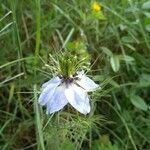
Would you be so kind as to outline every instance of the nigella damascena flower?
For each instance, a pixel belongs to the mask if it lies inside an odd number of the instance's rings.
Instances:
[[[60,110],[61,109],[67,104],[69,103],[77,110],[81,113],[84,114],[86,114],[90,112],[90,107],[89,98],[87,92],[95,90],[98,86],[95,82],[85,75],[83,71],[81,71],[74,77],[69,77],[67,78],[58,76],[50,80],[42,85],[42,90],[41,94],[39,98],[39,103],[47,108],[47,113],[51,113],[50,114]]]

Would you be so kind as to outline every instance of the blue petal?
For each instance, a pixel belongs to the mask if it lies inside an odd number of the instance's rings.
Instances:
[[[59,83],[61,82],[61,79],[58,77],[56,77],[52,79],[42,85],[42,89],[46,88],[48,86],[46,85]]]
[[[63,86],[58,86],[55,91],[53,97],[50,97],[52,98],[48,101],[47,106],[47,113],[51,113],[50,114],[60,110],[61,109],[68,103],[67,99],[64,93],[65,89],[65,87]]]
[[[86,114],[90,112],[90,108],[89,99],[87,93],[85,92],[86,91],[76,85],[71,85],[65,90],[65,94],[68,101],[73,107],[81,113],[86,115]]]
[[[55,83],[50,83],[49,81],[49,84],[45,83],[46,84],[48,84],[44,87],[46,88],[43,88],[39,98],[39,103],[42,105],[44,105],[50,100],[54,93],[56,88],[60,83],[59,82]]]
[[[95,82],[85,75],[82,75],[78,78],[80,79],[76,81],[76,83],[87,91],[92,91],[96,89],[97,87],[98,89],[98,86]]]

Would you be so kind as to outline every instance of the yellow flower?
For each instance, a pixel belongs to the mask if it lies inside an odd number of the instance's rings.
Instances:
[[[98,12],[101,10],[101,6],[98,2],[94,2],[93,4],[92,2],[91,8],[93,11]]]

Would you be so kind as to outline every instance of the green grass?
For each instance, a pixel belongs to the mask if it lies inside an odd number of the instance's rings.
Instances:
[[[49,1],[47,0],[25,0],[8,0],[4,1],[0,0],[1,4],[0,9],[0,101],[0,149],[5,150],[14,150],[18,149],[25,150],[29,149],[42,150],[77,150],[81,149],[102,150],[150,150],[150,104],[149,100],[150,94],[150,27],[150,17],[149,13],[150,7],[150,2],[147,0],[136,0],[132,1],[122,0],[113,0],[109,1],[103,0],[99,1],[102,6],[102,11],[106,19],[92,15],[90,1],[70,0],[72,1],[54,0]],[[72,53],[76,53],[78,57],[87,57],[92,66],[88,68],[88,75],[101,85],[102,89],[90,94],[92,111],[86,116],[81,115],[68,105],[65,109],[57,113],[50,115],[46,115],[45,109],[37,103],[41,85],[52,77],[56,67],[49,65],[53,62],[53,58],[62,51],[68,51]]]

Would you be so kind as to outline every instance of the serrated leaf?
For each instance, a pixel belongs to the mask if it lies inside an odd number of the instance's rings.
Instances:
[[[135,95],[132,95],[130,98],[131,102],[135,107],[144,111],[147,111],[148,107],[144,100],[139,96]]]
[[[110,57],[110,63],[112,68],[114,72],[117,72],[118,71],[120,67],[120,63],[119,56],[117,55],[112,55],[114,56]]]

